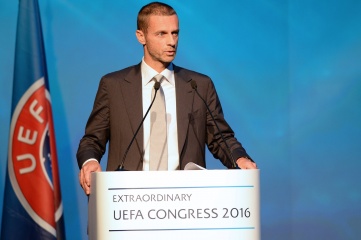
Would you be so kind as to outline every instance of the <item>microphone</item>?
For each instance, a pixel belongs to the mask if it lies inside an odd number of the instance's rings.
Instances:
[[[236,169],[240,169],[236,163],[236,162],[232,153],[229,146],[225,140],[223,135],[210,109],[209,108],[208,104],[206,102],[202,97],[197,90],[197,85],[196,81],[192,80],[191,83],[191,87],[192,87],[203,102],[205,105],[213,121],[214,122],[217,129],[222,139],[222,140],[225,144],[228,152],[231,158],[231,163],[233,168]]]
[[[160,87],[160,82],[156,81],[154,85],[154,87],[155,91],[154,96],[150,105],[146,112],[146,113],[139,125],[125,152],[122,159],[121,163],[116,170],[117,171],[125,171],[125,169],[123,169],[124,163],[126,159],[127,154],[130,149],[130,148],[134,141],[140,129],[143,124],[143,123],[149,112],[154,102],[158,91]]]

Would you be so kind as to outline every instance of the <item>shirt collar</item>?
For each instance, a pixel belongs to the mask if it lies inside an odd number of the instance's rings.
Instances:
[[[173,63],[170,63],[168,67],[161,72],[159,73],[148,65],[147,64],[144,60],[144,56],[142,59],[141,65],[142,81],[142,86],[144,86],[148,84],[153,78],[155,76],[158,74],[162,74],[167,80],[168,82],[174,86],[174,74]]]

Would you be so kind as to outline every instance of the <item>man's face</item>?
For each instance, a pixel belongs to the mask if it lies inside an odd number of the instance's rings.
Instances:
[[[148,20],[148,27],[146,31],[137,31],[137,35],[138,39],[144,46],[144,59],[147,64],[159,72],[169,65],[169,63],[173,61],[176,55],[177,46],[178,42],[178,36],[179,30],[178,19],[177,15],[165,16],[161,16],[151,15]]]

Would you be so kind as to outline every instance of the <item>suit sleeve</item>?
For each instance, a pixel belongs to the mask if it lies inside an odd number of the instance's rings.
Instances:
[[[94,158],[100,162],[101,158],[105,152],[107,143],[109,139],[109,99],[107,87],[107,83],[106,78],[102,78],[100,82],[96,96],[91,114],[86,125],[85,134],[80,141],[79,147],[77,153],[77,160],[80,169],[84,162],[90,158]]]
[[[240,157],[244,157],[248,158],[252,160],[245,150],[240,142],[236,139],[233,131],[226,121],[224,117],[222,107],[215,89],[213,82],[209,81],[207,92],[206,100],[208,105],[221,132],[231,151],[235,161]],[[207,124],[207,134],[206,138],[208,148],[215,158],[219,159],[227,168],[232,168],[231,159],[232,159],[222,138],[210,114],[207,111],[207,116],[206,120]]]

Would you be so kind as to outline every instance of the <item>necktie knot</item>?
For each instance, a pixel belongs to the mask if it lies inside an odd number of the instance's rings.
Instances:
[[[163,75],[161,74],[158,74],[152,78],[157,82],[161,82],[161,81],[163,77]]]

